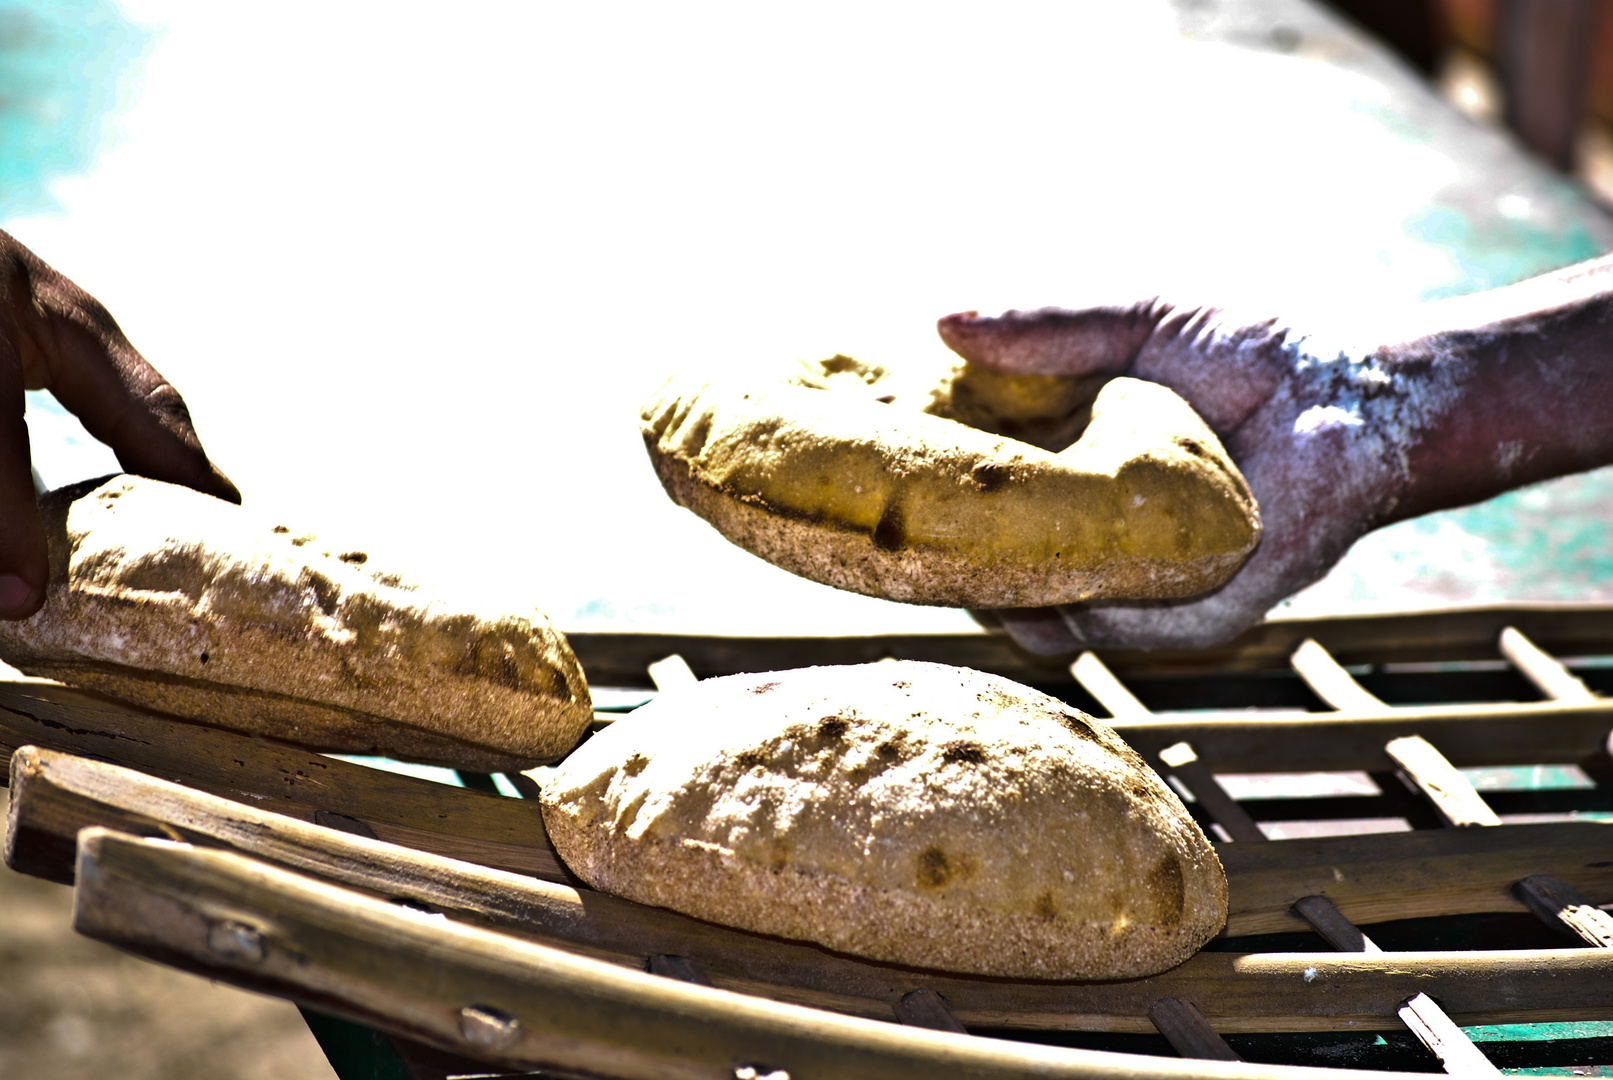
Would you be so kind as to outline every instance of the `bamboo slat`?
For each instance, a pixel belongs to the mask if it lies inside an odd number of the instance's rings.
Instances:
[[[1311,619],[1270,619],[1222,646],[1189,650],[1098,650],[1106,665],[1122,678],[1195,676],[1204,674],[1287,670],[1294,652],[1305,639],[1315,639],[1344,665],[1493,659],[1501,630],[1512,625],[1547,651],[1568,657],[1613,653],[1613,612],[1601,604],[1534,603]],[[1005,635],[983,632],[966,634],[767,637],[641,633],[569,633],[568,638],[592,684],[604,686],[648,686],[647,665],[671,653],[681,654],[699,677],[825,664],[866,663],[886,658],[915,659],[966,666],[1033,683],[1066,682],[1069,657],[1036,657],[1017,649]]]
[[[1502,1076],[1500,1072],[1450,1019],[1426,993],[1418,993],[1407,1000],[1398,1011],[1402,1020],[1424,1044],[1439,1058],[1447,1073],[1458,1076],[1477,1078]]]
[[[1555,700],[1582,702],[1596,701],[1596,695],[1561,663],[1512,626],[1507,626],[1498,635],[1498,650],[1546,696]]]
[[[490,795],[377,770],[284,745],[152,714],[94,695],[49,683],[0,683],[0,750],[7,758],[17,746],[36,745],[109,760],[204,791],[311,821],[317,812],[337,813],[363,822],[379,837],[404,845],[498,867],[554,877],[564,874],[549,847],[537,803]]]
[[[1337,710],[1372,711],[1388,707],[1383,701],[1363,688],[1316,640],[1308,638],[1294,651],[1290,661],[1292,667],[1321,699]]]
[[[931,1080],[940,1074],[982,1078],[1135,1077],[1142,1062],[1152,1077],[1236,1080],[1350,1080],[1347,1071],[1137,1057],[971,1037],[826,1012],[651,976],[512,937],[437,919],[233,855],[91,829],[81,839],[73,925],[88,936],[212,977],[312,1004],[409,1038],[500,1064],[636,1078],[691,1077],[729,1080],[745,1067],[761,1075],[776,1068],[794,1076]],[[1334,996],[1347,977],[1329,968],[1302,982],[1297,970],[1287,978],[1308,989],[1288,996]],[[1532,991],[1540,976],[1526,960],[1509,982]],[[1406,979],[1379,976],[1375,981],[1404,987]],[[1437,973],[1429,982],[1442,988],[1448,983]]]
[[[1613,915],[1592,904],[1587,897],[1558,879],[1545,875],[1533,875],[1517,883],[1515,892],[1539,918],[1551,924],[1558,925],[1596,948],[1613,949]]]
[[[1179,998],[1163,998],[1150,1009],[1150,1020],[1182,1057],[1207,1060],[1236,1061],[1242,1060],[1226,1043],[1194,1005]]]
[[[1386,751],[1414,782],[1446,824],[1455,827],[1493,827],[1501,824],[1500,819],[1468,780],[1438,749],[1419,735],[1392,739],[1385,747]]]
[[[1107,720],[1146,759],[1153,760],[1162,749],[1180,741],[1192,744],[1201,758],[1224,772],[1391,770],[1396,767],[1384,748],[1391,739],[1417,735],[1440,747],[1454,766],[1464,767],[1573,762],[1601,749],[1613,727],[1613,701],[1599,700],[1591,705],[1556,702],[1405,706],[1373,712],[1289,713],[1159,713],[1149,718]]]

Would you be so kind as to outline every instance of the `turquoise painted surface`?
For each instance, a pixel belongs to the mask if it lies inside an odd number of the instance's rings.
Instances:
[[[1494,210],[1495,199],[1485,198],[1481,210],[1448,205],[1434,205],[1408,219],[1402,226],[1408,237],[1446,253],[1451,267],[1448,279],[1431,283],[1423,294],[1427,300],[1497,287],[1600,255],[1602,251],[1591,231],[1581,222],[1537,221],[1522,215],[1510,216]]]
[[[58,209],[48,189],[53,180],[85,170],[112,135],[115,112],[129,90],[151,35],[128,20],[112,0],[0,0],[0,222],[24,215]]]

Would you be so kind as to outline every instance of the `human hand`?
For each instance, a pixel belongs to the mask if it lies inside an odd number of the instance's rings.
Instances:
[[[1260,620],[1275,603],[1320,578],[1365,532],[1391,521],[1406,485],[1408,451],[1436,408],[1441,373],[1393,358],[1384,350],[1326,348],[1275,320],[1247,320],[1214,308],[1184,307],[1156,300],[1135,305],[1071,311],[1048,309],[983,318],[972,312],[948,316],[938,324],[944,342],[969,362],[1007,373],[1062,377],[1092,385],[1122,374],[1163,384],[1185,398],[1214,430],[1244,474],[1260,505],[1263,534],[1257,549],[1226,585],[1201,597],[1183,601],[1111,601],[989,613],[1025,648],[1050,655],[1086,646],[1141,648],[1202,646],[1226,641]]]
[[[133,348],[104,307],[6,233],[0,231],[0,618],[19,619],[35,613],[44,603],[48,571],[46,541],[36,503],[27,428],[24,419],[24,390],[46,389],[98,439],[111,447],[126,472],[183,485],[237,504],[242,500],[237,487],[206,457],[181,395]]]

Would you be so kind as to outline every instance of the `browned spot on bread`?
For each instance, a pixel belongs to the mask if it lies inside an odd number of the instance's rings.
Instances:
[[[818,736],[825,739],[836,740],[842,739],[849,729],[849,722],[843,717],[837,715],[824,718],[819,723],[817,730]]]
[[[1207,451],[1204,446],[1195,440],[1190,438],[1179,438],[1177,441],[1178,445],[1188,453],[1201,458],[1209,456]]]
[[[367,561],[368,557],[367,553],[359,551],[350,551],[337,556],[343,562],[353,565],[361,565]]]
[[[947,855],[940,847],[933,845],[924,849],[918,856],[916,880],[920,887],[928,889],[937,889],[945,886],[953,877],[955,872]]]
[[[900,759],[905,749],[906,732],[901,732],[877,745],[876,752],[881,759],[887,762],[894,762]]]
[[[900,505],[894,501],[887,505],[872,534],[874,546],[882,550],[893,551],[901,549],[906,543],[906,534]]]
[[[1185,901],[1185,880],[1180,861],[1174,853],[1168,852],[1160,857],[1148,874],[1146,879],[1147,891],[1155,900],[1157,914],[1156,919],[1157,925],[1174,930],[1181,922]]]
[[[1057,917],[1058,913],[1051,890],[1046,890],[1037,896],[1034,903],[1034,912],[1040,918],[1050,920]]]
[[[1066,713],[1059,716],[1061,723],[1073,734],[1081,738],[1091,741],[1095,741],[1095,737],[1090,727],[1081,717]]]
[[[780,684],[776,681],[771,681],[759,684],[751,689],[751,693],[759,695],[764,694],[777,688]]]
[[[649,764],[649,759],[642,754],[635,753],[624,763],[623,772],[630,777],[634,777],[640,774]]]
[[[471,654],[460,666],[462,674],[478,676],[513,691],[520,691],[524,688],[514,648],[509,642],[492,635],[485,635],[474,644]]]
[[[331,616],[336,612],[341,594],[340,587],[328,578],[309,569],[306,573],[306,584],[314,592],[317,604],[324,615]]]
[[[1004,489],[1012,480],[1012,470],[1007,466],[999,463],[981,462],[973,467],[970,472],[970,478],[981,492],[989,493]]]
[[[769,857],[769,866],[773,873],[778,873],[784,870],[789,864],[792,853],[792,846],[788,841],[781,839],[775,839],[770,846]]]
[[[943,748],[942,758],[944,763],[984,764],[986,760],[986,755],[983,747],[974,741],[960,740],[951,743]]]
[[[277,525],[273,527],[272,532],[276,534],[287,534],[290,532],[289,528],[283,525]]]
[[[747,771],[759,767],[765,767],[769,760],[769,755],[766,751],[759,749],[751,749],[743,752],[736,756],[735,762],[741,770]]]
[[[547,668],[546,672],[548,685],[545,692],[547,696],[564,703],[569,703],[576,700],[576,696],[564,673],[557,668]]]

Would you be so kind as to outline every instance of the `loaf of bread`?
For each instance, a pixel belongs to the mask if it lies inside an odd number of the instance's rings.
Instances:
[[[1214,851],[1174,794],[1110,728],[1053,698],[996,676],[918,661],[719,677],[665,694],[595,736],[564,761],[542,791],[543,817],[558,854],[575,873],[598,889],[738,928],[804,940],[871,959],[965,973],[1036,979],[1116,979],[1157,973],[1186,959],[1224,926],[1227,909],[1226,879]]]
[[[1024,378],[1002,377],[986,386],[1004,400],[980,400],[984,380],[949,380],[950,400],[891,401],[867,367],[847,361],[819,380],[751,384],[670,381],[641,411],[643,437],[661,481],[674,500],[706,519],[737,545],[799,575],[851,591],[912,603],[981,608],[1032,607],[1108,598],[1161,599],[1198,595],[1223,583],[1240,566],[1260,537],[1258,508],[1248,486],[1214,434],[1182,399],[1163,386],[1131,379],[1110,380],[1089,402],[1059,400],[1044,418],[1025,402]],[[948,418],[953,415],[1033,428],[1044,441],[1083,427],[1078,440],[1058,453]]]
[[[26,621],[0,623],[0,658],[30,674],[49,677],[202,723],[281,739],[319,750],[372,754],[486,771],[518,769],[556,760],[576,743],[592,717],[590,695],[580,667],[562,635],[534,607],[512,604],[495,611],[452,601],[373,563],[365,551],[332,549],[313,535],[181,487],[127,475],[62,488],[40,498],[48,535],[51,574],[44,609]]]

